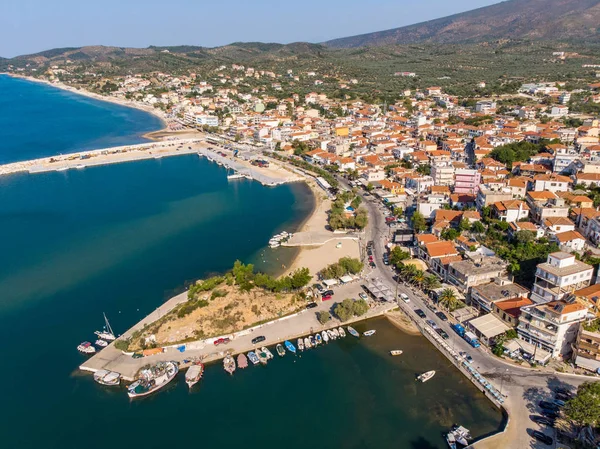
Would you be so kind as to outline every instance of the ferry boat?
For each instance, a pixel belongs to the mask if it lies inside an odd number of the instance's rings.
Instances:
[[[304,346],[306,349],[310,349],[312,348],[312,344],[310,339],[309,337],[305,337],[304,340]]]
[[[224,370],[230,374],[233,374],[236,368],[235,361],[232,356],[229,353],[223,360],[223,362]]]
[[[423,383],[431,379],[436,373],[434,370],[423,373],[417,377],[417,381],[418,380]]]
[[[353,336],[357,338],[361,337],[360,336],[360,334],[353,328],[349,326],[347,328],[349,333]]]
[[[369,337],[367,336],[371,336],[375,334],[377,332],[374,330],[369,330],[365,332],[364,331],[363,335]]]
[[[102,385],[109,386],[115,386],[120,384],[121,374],[113,371],[105,370],[99,370],[94,373],[94,380],[98,383]]]
[[[185,375],[185,380],[188,385],[190,389],[202,378],[204,371],[204,366],[202,363],[198,363],[191,366],[187,371]]]
[[[257,350],[255,353],[260,363],[266,365],[268,361],[268,359],[267,355],[264,351],[260,350]]]
[[[246,356],[242,353],[240,353],[237,357],[237,365],[240,369],[244,369],[248,367],[248,360]]]
[[[128,395],[130,398],[134,398],[146,396],[155,392],[167,385],[175,377],[179,370],[177,364],[172,361],[167,362],[159,362],[151,366],[141,370],[138,380],[128,386]]]
[[[296,348],[290,341],[286,340],[284,343],[286,349],[294,354],[296,354]]]
[[[398,356],[402,354],[404,352],[401,350],[391,350],[390,353],[390,355],[394,356]]]
[[[276,351],[280,357],[283,357],[285,354],[285,350],[281,344],[277,344],[276,347]]]
[[[298,338],[297,342],[297,346],[300,351],[304,351],[305,346],[304,345],[303,340],[302,338]]]
[[[266,356],[269,360],[274,358],[273,354],[270,351],[267,347],[263,347],[262,346],[261,351],[265,353]]]
[[[257,355],[254,351],[250,351],[247,355],[248,358],[253,365],[256,365],[261,362],[260,361]]]
[[[317,333],[315,336],[315,341],[316,345],[319,345],[323,342],[321,334]]]
[[[94,342],[95,345],[101,348],[104,348],[108,346],[108,342],[104,340],[99,339]]]
[[[338,330],[338,333],[341,338],[345,338],[346,336],[346,334],[343,328],[343,327],[340,326],[337,330]]]
[[[77,346],[77,350],[82,353],[87,354],[93,354],[96,352],[96,348],[89,342],[86,341]]]
[[[94,332],[100,339],[108,341],[114,341],[116,338],[108,320],[105,314],[103,313],[104,318],[105,322],[105,327],[103,331],[96,331]]]
[[[321,335],[324,342],[327,343],[329,340],[329,336],[327,332],[327,331],[323,330],[325,331],[322,331]]]

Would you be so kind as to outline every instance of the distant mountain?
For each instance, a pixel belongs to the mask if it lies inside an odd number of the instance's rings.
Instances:
[[[325,45],[336,48],[352,48],[364,46],[378,46],[396,44],[409,44],[430,42],[437,43],[471,43],[510,39],[549,40],[557,41],[572,40],[582,40],[600,42],[600,0],[510,0],[501,3],[438,19],[404,27],[327,41]]]

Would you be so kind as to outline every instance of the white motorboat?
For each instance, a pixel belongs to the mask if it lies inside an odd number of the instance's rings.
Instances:
[[[371,336],[375,334],[376,332],[376,330],[369,330],[365,332],[364,331],[363,336]]]
[[[77,346],[77,350],[82,353],[87,354],[93,354],[96,352],[96,348],[89,342],[82,342],[81,344]]]
[[[338,330],[336,328],[332,328],[334,329],[331,329],[331,331],[334,337],[334,339],[336,339],[340,337]]]
[[[330,340],[332,340],[332,341],[336,339],[335,335],[332,330],[327,330],[327,334],[328,334]]]
[[[401,350],[391,350],[390,353],[390,355],[394,356],[398,356],[402,354],[404,352]]]
[[[204,371],[204,366],[202,363],[198,363],[191,366],[187,371],[185,375],[185,379],[190,389],[202,378]]]
[[[449,432],[446,436],[446,440],[450,449],[457,449],[456,440],[454,433],[455,432]]]
[[[304,343],[302,338],[298,338],[297,342],[297,346],[300,351],[304,351],[305,348]]]
[[[128,387],[128,395],[130,398],[134,398],[146,396],[164,387],[175,377],[179,370],[178,366],[176,362],[168,361],[170,362],[159,362],[154,365],[142,369],[137,380]]]
[[[453,426],[452,432],[457,442],[464,446],[468,446],[469,442],[468,441],[472,439],[469,429],[466,428],[462,426]]]
[[[111,386],[115,386],[120,384],[121,374],[113,371],[105,370],[99,370],[94,373],[94,380],[98,383],[102,385]]]
[[[275,358],[268,348],[263,346],[261,349],[261,350],[266,356],[268,360]]]
[[[346,336],[346,334],[343,328],[341,326],[337,329],[338,331],[338,333],[341,338],[345,338]]]
[[[434,370],[423,373],[417,377],[417,381],[418,380],[423,383],[431,379],[436,373]]]
[[[321,334],[323,342],[327,343],[329,340],[329,334],[324,329]]]
[[[99,339],[94,342],[94,344],[97,346],[101,348],[103,348],[107,347],[109,343],[107,341],[100,339]]]
[[[312,345],[309,337],[305,337],[304,340],[304,347],[307,349],[311,349],[312,347]]]

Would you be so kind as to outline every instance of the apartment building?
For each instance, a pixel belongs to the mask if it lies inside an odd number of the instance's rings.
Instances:
[[[474,259],[462,260],[464,261],[450,263],[447,274],[447,282],[457,287],[461,292],[466,293],[473,287],[479,285],[488,283],[494,279],[505,275],[508,264],[503,260],[495,256],[483,256]]]
[[[535,283],[532,290],[531,299],[537,303],[541,303],[561,300],[575,291],[590,286],[593,274],[593,267],[576,259],[574,255],[560,251],[552,253],[548,256],[547,262],[538,264],[535,276]]]
[[[498,277],[491,282],[478,285],[472,287],[469,297],[470,304],[483,312],[493,312],[495,303],[501,301],[525,297],[529,294],[529,290],[517,284],[512,283],[509,279]]]
[[[463,194],[475,194],[478,192],[481,181],[481,173],[474,169],[459,168],[455,170],[454,177],[454,193]]]
[[[574,355],[573,360],[576,366],[587,370],[596,372],[600,367],[600,333],[589,330],[586,330],[585,325],[582,323],[579,328],[576,341],[574,347]]]
[[[564,199],[557,196],[555,193],[547,191],[532,191],[527,193],[526,200],[530,210],[530,216],[533,221],[541,225],[546,219],[556,217],[568,217],[569,212],[569,208],[566,204]]]
[[[433,178],[435,186],[449,186],[454,185],[455,181],[455,171],[454,167],[445,165],[436,164],[432,166],[431,173],[431,177]]]

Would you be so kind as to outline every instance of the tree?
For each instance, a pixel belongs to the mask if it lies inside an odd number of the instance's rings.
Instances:
[[[353,306],[353,312],[355,316],[361,316],[367,313],[369,309],[369,307],[367,303],[364,299],[359,299],[354,301]]]
[[[290,276],[292,288],[297,289],[306,286],[311,281],[312,277],[308,268],[300,268],[292,273]]]
[[[469,230],[471,227],[469,220],[466,218],[464,218],[460,221],[458,229],[461,232]]]
[[[331,319],[331,314],[327,311],[323,311],[318,313],[318,319],[320,323],[324,325],[325,324]]]
[[[423,165],[419,165],[416,171],[420,174],[426,176],[432,175],[431,174],[431,165],[427,164]]]
[[[459,237],[461,233],[457,230],[453,228],[447,228],[443,230],[441,234],[441,238],[445,240],[452,241]]]
[[[471,231],[475,233],[481,234],[481,233],[485,232],[485,226],[479,221],[475,221],[471,226]]]
[[[454,290],[450,288],[445,288],[441,293],[438,298],[439,303],[445,306],[449,311],[455,309],[459,303],[457,296]]]
[[[423,282],[423,288],[425,291],[429,291],[434,290],[440,287],[442,285],[436,275],[426,275]]]
[[[353,274],[357,274],[361,272],[364,266],[362,262],[357,258],[343,257],[337,262],[345,269],[345,274],[349,273]]]
[[[390,263],[395,266],[397,266],[401,264],[404,260],[410,259],[410,254],[408,251],[404,251],[401,247],[397,246],[392,249],[390,256]]]
[[[354,223],[356,227],[360,229],[364,229],[367,226],[368,222],[368,215],[366,210],[364,209],[359,209],[354,220]]]
[[[352,318],[353,314],[353,299],[344,299],[342,302],[337,304],[334,309],[334,313],[340,320],[344,322]]]
[[[374,188],[373,184],[369,183],[366,187],[366,190],[369,192],[373,191],[375,187]]]
[[[395,206],[393,212],[394,216],[395,216],[398,218],[402,217],[404,213],[403,209],[401,207]]]
[[[569,419],[576,425],[580,427],[589,426],[596,427],[600,422],[600,383],[594,382],[587,382],[579,386],[576,396],[568,401],[564,408],[565,416]]]
[[[423,231],[427,228],[425,218],[422,213],[421,213],[417,211],[412,215],[411,220],[412,225],[415,232],[419,233]]]
[[[521,244],[525,244],[534,240],[535,238],[535,234],[531,231],[526,230],[522,230],[515,233],[515,239],[517,243]]]
[[[355,209],[358,209],[362,201],[362,199],[358,196],[356,196],[351,202],[351,207]]]

